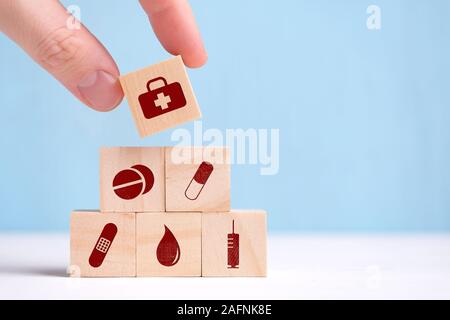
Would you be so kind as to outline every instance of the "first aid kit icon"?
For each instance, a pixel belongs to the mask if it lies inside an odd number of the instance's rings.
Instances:
[[[148,81],[147,86],[148,91],[140,95],[138,98],[140,106],[146,119],[150,119],[158,116],[186,106],[186,100],[181,86],[179,82],[175,82],[168,84],[165,78],[161,77],[157,77]]]

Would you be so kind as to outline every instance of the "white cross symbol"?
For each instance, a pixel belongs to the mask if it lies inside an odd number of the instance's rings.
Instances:
[[[157,94],[157,98],[155,101],[155,105],[156,107],[160,107],[163,111],[164,110],[168,108],[168,105],[171,101],[170,96],[165,96],[164,93],[159,93]]]

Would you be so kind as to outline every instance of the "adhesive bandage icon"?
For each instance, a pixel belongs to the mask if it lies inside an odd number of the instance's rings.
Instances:
[[[112,223],[107,223],[104,227],[93,249],[89,258],[89,263],[92,267],[96,268],[101,266],[107,254],[116,235],[118,230],[116,225]]]
[[[185,196],[190,200],[196,200],[200,194],[214,169],[212,164],[204,161],[200,165],[197,170],[193,178],[192,178],[185,191]]]

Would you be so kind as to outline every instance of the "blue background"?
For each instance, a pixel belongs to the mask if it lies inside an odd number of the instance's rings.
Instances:
[[[269,224],[271,231],[450,231],[450,2],[446,0],[388,1],[335,0],[283,1],[203,1],[197,0],[191,2],[209,54],[208,64],[204,68],[188,71],[202,110],[204,128],[280,128],[280,172],[274,176],[261,176],[256,165],[233,166],[232,178],[232,206],[238,208],[265,208],[270,212]],[[97,113],[83,106],[59,84],[37,66],[13,43],[2,34],[0,40],[0,164],[0,230],[68,230],[70,210],[77,208],[99,208],[99,188],[98,152],[99,146],[132,145],[171,145],[171,130],[143,139],[139,138],[126,102],[110,114]],[[81,6],[82,20],[110,51],[124,74],[168,58],[153,34],[137,1],[85,1],[63,1]],[[382,30],[368,31],[366,8],[371,4],[380,5],[382,15]],[[192,122],[184,128],[193,129]]]

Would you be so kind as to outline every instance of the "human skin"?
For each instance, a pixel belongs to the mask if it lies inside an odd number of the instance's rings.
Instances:
[[[0,0],[0,30],[21,47],[27,54],[67,88],[74,95],[86,105],[98,111],[108,111],[113,109],[123,100],[123,94],[118,78],[120,74],[118,68],[111,55],[96,37],[82,24],[80,28],[67,28],[67,20],[71,19],[70,15],[58,0]],[[151,26],[162,45],[169,53],[181,56],[186,66],[194,68],[202,66],[207,61],[207,54],[190,7],[187,0],[139,0],[140,4],[148,16]]]

